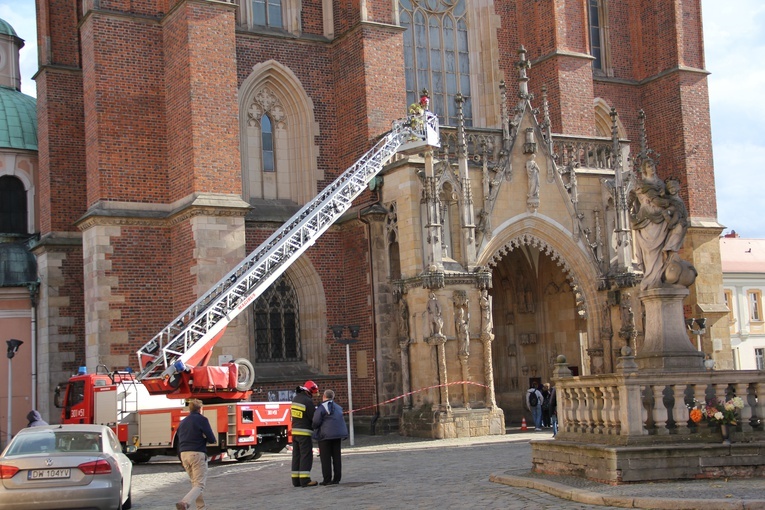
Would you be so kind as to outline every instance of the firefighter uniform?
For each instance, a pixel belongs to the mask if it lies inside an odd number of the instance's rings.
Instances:
[[[313,486],[318,483],[311,480],[310,474],[313,460],[312,441],[313,430],[312,425],[315,409],[311,393],[318,393],[318,387],[309,381],[306,385],[310,387],[301,386],[296,389],[296,394],[292,401],[291,408],[292,430],[292,483],[294,487],[302,487]]]

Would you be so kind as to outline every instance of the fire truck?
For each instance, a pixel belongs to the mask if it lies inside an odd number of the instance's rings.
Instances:
[[[155,455],[176,455],[176,441],[175,432],[181,420],[189,413],[186,403],[189,398],[198,398],[205,403],[202,412],[209,420],[212,428],[218,435],[216,443],[208,446],[208,451],[213,458],[229,457],[242,462],[259,458],[264,453],[281,451],[291,439],[290,402],[248,402],[253,375],[252,366],[248,360],[240,359],[221,366],[197,366],[189,369],[190,389],[179,398],[151,394],[131,370],[110,372],[103,364],[90,373],[83,367],[78,374],[56,388],[55,405],[62,408],[61,423],[92,423],[110,425],[117,435],[126,454],[136,463],[148,462]]]
[[[213,348],[224,333],[227,325],[250,305],[339,218],[350,209],[352,203],[397,152],[418,153],[440,146],[438,116],[426,110],[393,123],[393,129],[381,137],[375,145],[332,183],[307,204],[207,292],[136,352],[140,371],[135,374],[129,370],[112,372],[100,365],[92,374],[85,369],[57,388],[55,402],[62,410],[61,423],[101,423],[110,425],[116,432],[126,453],[136,462],[145,462],[155,455],[174,455],[176,450],[175,433],[180,422],[189,413],[184,401],[196,397],[204,402],[203,411],[218,434],[218,440],[211,453],[225,453],[238,460],[258,458],[264,452],[279,452],[291,438],[290,402],[249,402],[255,375],[252,364],[244,358],[218,366],[208,366]]]

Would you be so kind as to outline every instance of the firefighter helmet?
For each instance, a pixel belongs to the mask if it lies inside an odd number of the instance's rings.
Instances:
[[[305,382],[304,387],[309,393],[313,394],[317,394],[319,391],[319,389],[316,383],[310,380]]]

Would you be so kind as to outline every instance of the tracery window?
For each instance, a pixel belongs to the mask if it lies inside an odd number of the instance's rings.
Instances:
[[[261,158],[264,172],[275,172],[274,146],[272,121],[266,113],[261,118],[260,126],[261,128]]]
[[[612,76],[610,49],[609,41],[607,3],[605,0],[588,0],[588,8],[590,47],[590,53],[594,58],[592,66],[595,72]]]
[[[23,183],[16,177],[7,175],[0,177],[0,233],[13,234],[27,234],[27,198]]]
[[[301,361],[302,357],[299,333],[298,301],[296,293],[292,284],[286,275],[282,275],[253,303],[255,335],[255,361],[259,363],[294,361]]]
[[[466,12],[466,0],[399,0],[400,14],[400,23],[406,30],[404,34],[404,50],[407,104],[416,103],[422,90],[426,89],[430,95],[430,107],[439,117],[441,124],[456,126],[457,116],[455,97],[460,92],[465,98],[463,112],[466,125],[471,126],[473,117],[471,101],[469,56],[468,51],[468,28]]]

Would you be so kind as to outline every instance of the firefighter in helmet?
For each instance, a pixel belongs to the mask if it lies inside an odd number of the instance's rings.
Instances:
[[[291,405],[292,433],[292,483],[294,487],[303,487],[316,486],[317,482],[311,480],[310,474],[313,460],[312,442],[313,428],[312,424],[315,408],[313,396],[319,394],[319,389],[315,382],[309,380],[302,386],[298,386]]]

